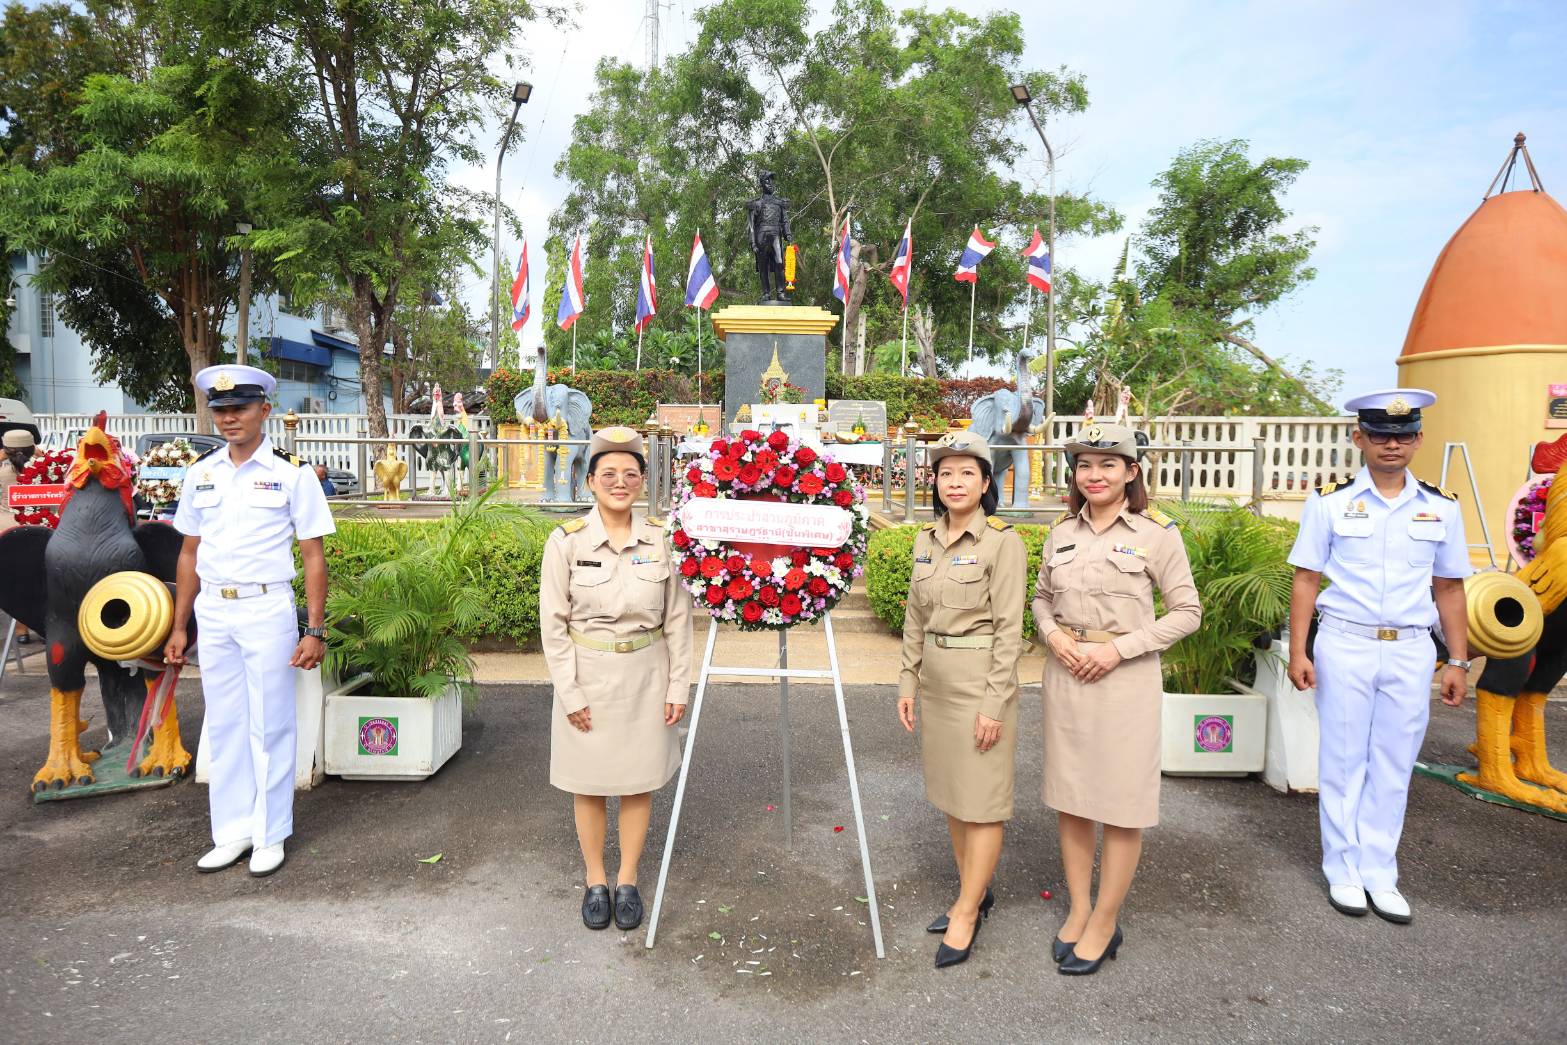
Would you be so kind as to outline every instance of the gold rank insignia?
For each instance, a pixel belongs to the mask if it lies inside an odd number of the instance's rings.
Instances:
[[[222,371],[213,379],[213,388],[220,392],[233,390],[235,386],[235,382],[232,376],[226,371]]]
[[[1401,394],[1397,394],[1386,407],[1386,413],[1390,416],[1397,417],[1410,415],[1412,408],[1408,400]]]

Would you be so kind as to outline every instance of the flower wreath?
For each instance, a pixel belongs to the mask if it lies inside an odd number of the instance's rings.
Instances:
[[[188,440],[180,438],[158,444],[150,449],[141,464],[148,467],[186,467],[199,456]],[[136,486],[137,493],[146,501],[156,505],[167,505],[179,501],[183,479],[138,479]]]
[[[705,455],[690,464],[679,481],[667,527],[672,545],[672,564],[697,603],[716,619],[738,623],[742,630],[777,630],[819,620],[838,602],[861,574],[869,530],[864,488],[846,467],[780,431],[766,435],[748,429],[732,440],[714,439]],[[790,503],[833,505],[851,511],[852,527],[847,542],[835,548],[798,549],[771,558],[748,553],[723,541],[693,538],[680,527],[680,511],[690,499],[738,497],[748,495],[773,496]]]
[[[1537,534],[1536,519],[1543,518],[1548,494],[1552,484],[1553,476],[1548,476],[1526,485],[1526,490],[1520,491],[1513,514],[1511,531],[1512,543],[1521,564],[1526,564],[1535,557],[1534,541]]]
[[[30,459],[17,478],[17,485],[54,485],[64,483],[75,457],[75,449],[38,450]],[[43,526],[50,529],[57,527],[59,520],[59,510],[54,507],[30,506],[16,509],[15,520],[18,525]]]

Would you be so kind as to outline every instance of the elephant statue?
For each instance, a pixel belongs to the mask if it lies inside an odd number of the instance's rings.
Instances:
[[[1011,508],[1027,510],[1029,506],[1029,489],[1031,482],[1031,457],[1026,444],[1026,433],[1046,421],[1044,403],[1033,395],[1024,353],[1019,352],[1017,362],[1016,391],[1004,388],[976,400],[973,405],[971,431],[978,433],[992,448],[993,480],[999,497],[1004,488],[1005,475],[1009,468],[1016,468]]]
[[[590,420],[593,406],[585,393],[561,384],[547,384],[546,349],[541,345],[538,352],[533,386],[518,393],[514,403],[518,421],[530,420],[552,429],[554,438],[581,440],[583,445],[545,446],[545,501],[550,502],[579,501],[587,499],[586,480],[589,448],[586,444],[592,435]],[[557,469],[565,474],[558,478]]]

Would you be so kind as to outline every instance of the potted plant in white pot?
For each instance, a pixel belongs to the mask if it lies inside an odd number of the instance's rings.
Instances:
[[[1293,571],[1286,561],[1291,542],[1290,530],[1238,506],[1190,502],[1163,506],[1180,525],[1204,612],[1201,628],[1172,647],[1162,657],[1165,686],[1163,717],[1163,772],[1173,774],[1242,775],[1263,770],[1267,739],[1267,698],[1251,686],[1256,676],[1256,658],[1273,655],[1254,645],[1256,638],[1279,627],[1288,617]]]
[[[328,673],[343,681],[326,694],[325,725],[326,773],[353,779],[380,780],[423,779],[437,771],[461,746],[461,714],[464,700],[473,693],[473,663],[467,643],[491,618],[479,580],[479,548],[496,527],[519,525],[528,513],[516,506],[492,503],[488,494],[475,503],[459,505],[437,523],[387,521],[373,535],[361,528],[341,535],[341,553],[363,559],[388,555],[361,573],[336,581],[327,601]]]

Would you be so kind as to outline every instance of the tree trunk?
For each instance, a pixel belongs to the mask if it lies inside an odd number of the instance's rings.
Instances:
[[[861,244],[853,253],[851,265],[851,278],[849,294],[845,304],[843,321],[847,330],[856,330],[860,311],[866,292],[866,278],[872,265],[876,262],[877,248],[873,245]],[[843,369],[844,374],[851,373],[846,352]],[[871,255],[871,261],[868,265],[864,256],[868,250]]]
[[[361,275],[354,278],[353,313],[354,328],[359,344],[360,378],[370,437],[384,439],[388,434],[387,418],[382,399],[382,347],[381,334],[383,327],[369,276]]]
[[[935,347],[935,332],[933,310],[927,303],[922,309],[916,306],[913,316],[913,328],[918,354],[919,364],[924,377],[933,378],[938,377]]]
[[[390,376],[392,408],[394,413],[400,413],[404,411],[406,403],[406,387],[412,368],[412,358],[408,328],[394,322],[391,334],[391,340],[393,348]]]

